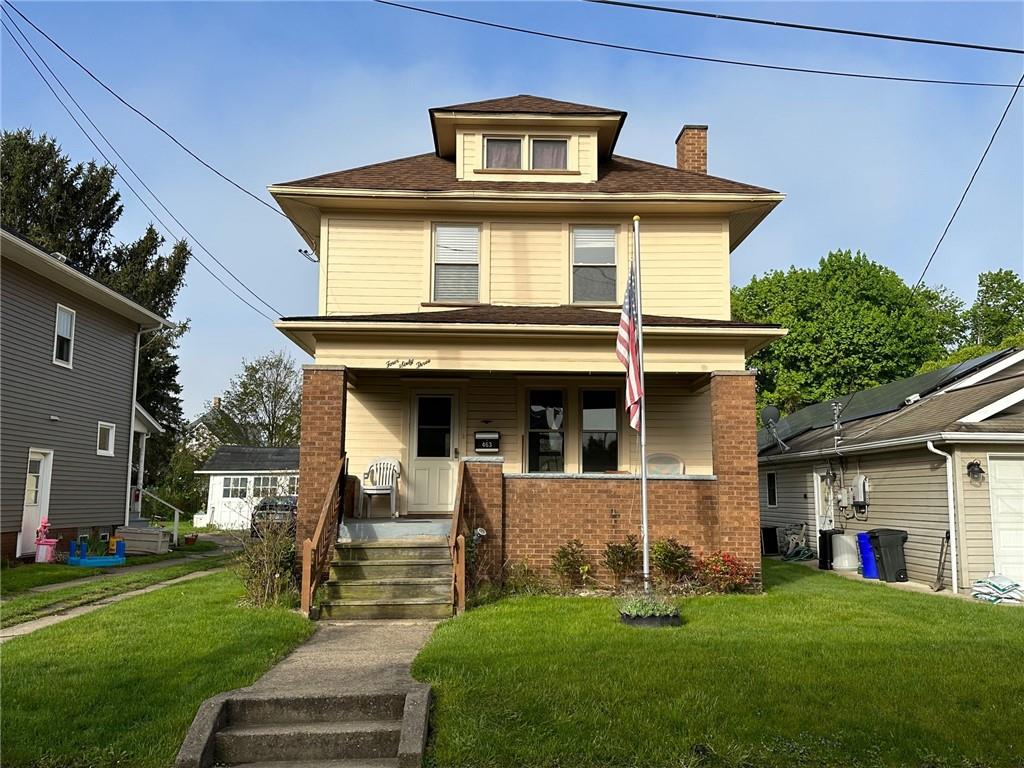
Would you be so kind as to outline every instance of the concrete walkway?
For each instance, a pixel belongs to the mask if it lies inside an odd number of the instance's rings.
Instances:
[[[73,586],[87,584],[117,576],[154,570],[171,567],[193,561],[219,557],[228,554],[231,550],[219,549],[201,553],[183,553],[180,557],[168,558],[158,561],[132,566],[131,565],[104,569],[102,573],[87,577],[33,587],[12,595],[8,599],[30,593],[45,593]]]
[[[225,568],[213,568],[213,569],[194,572],[183,576],[154,584],[142,588],[101,599],[95,602],[58,612],[41,618],[0,629],[0,644],[4,643],[11,639],[29,634],[38,630],[94,611],[113,604],[169,586],[217,573]],[[69,583],[78,584],[88,580],[82,580]],[[68,586],[67,582],[61,586]]]
[[[284,696],[406,692],[418,686],[409,672],[412,661],[429,638],[438,621],[418,620],[369,620],[321,622],[312,637],[245,691],[270,696]]]
[[[864,579],[857,570],[837,569],[830,571],[821,571],[818,567],[818,560],[816,559],[805,561],[791,561],[820,572],[827,573],[863,583],[873,585],[886,587],[907,592],[913,592],[962,599],[971,600],[971,594],[970,585],[959,585],[959,594],[954,594],[950,583],[948,579],[942,591],[934,592],[929,584],[914,581],[902,582],[888,582],[872,579]],[[771,558],[779,560],[781,558]]]

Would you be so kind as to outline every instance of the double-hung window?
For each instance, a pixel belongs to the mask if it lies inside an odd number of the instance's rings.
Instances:
[[[480,232],[478,225],[439,225],[434,227],[433,278],[433,300],[439,302],[477,302],[479,298],[479,254]]]
[[[56,313],[53,355],[53,363],[66,367],[72,367],[76,312],[58,303]]]
[[[223,490],[222,494],[223,498],[246,498],[248,494],[248,477],[240,476],[242,477],[225,477],[223,480]]]
[[[580,394],[582,410],[581,430],[582,472],[611,472],[618,470],[618,411],[617,407],[618,393],[613,390],[581,390]]]
[[[616,298],[616,242],[617,228],[608,226],[602,227],[585,227],[579,226],[572,229],[572,302],[577,303],[593,303],[614,302]]]
[[[560,390],[538,390],[528,391],[528,468],[530,472],[564,472],[564,393]]]

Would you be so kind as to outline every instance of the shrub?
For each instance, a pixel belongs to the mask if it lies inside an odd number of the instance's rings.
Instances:
[[[552,557],[552,569],[560,579],[564,587],[575,587],[584,583],[589,577],[590,566],[581,541],[573,539],[558,548]]]
[[[726,593],[746,590],[753,586],[753,573],[751,568],[740,561],[734,556],[725,552],[713,552],[697,561],[695,572],[696,580],[702,585],[714,591]]]
[[[605,565],[614,575],[617,584],[621,584],[624,578],[634,575],[639,570],[642,558],[638,538],[634,535],[628,535],[624,544],[610,542],[606,544],[603,554],[603,561]]]
[[[619,604],[619,612],[629,616],[644,617],[674,616],[679,614],[678,606],[665,598],[652,595],[637,595],[622,600]]]
[[[293,573],[296,561],[296,552],[294,535],[288,525],[261,525],[258,536],[237,536],[242,546],[238,562],[235,568],[241,579],[246,593],[245,603],[255,607],[260,607],[293,602],[296,594],[296,587]]]
[[[662,540],[656,540],[651,547],[651,564],[666,583],[673,584],[679,582],[682,578],[692,576],[694,565],[694,557],[690,547],[678,543],[673,537]]]

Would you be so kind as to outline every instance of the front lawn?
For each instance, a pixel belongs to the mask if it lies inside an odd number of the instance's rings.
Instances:
[[[618,624],[615,601],[603,598],[520,597],[502,600],[440,625],[413,665],[413,676],[435,686],[431,766],[837,766],[1019,766],[1024,745],[1024,609],[984,605],[850,581],[801,566],[766,561],[766,594],[704,597],[679,601],[686,625],[678,629],[634,629]]]
[[[249,685],[312,632],[312,624],[287,609],[254,610],[238,606],[243,589],[234,574],[220,573],[140,596],[13,640],[2,646],[3,735],[1,765],[64,768],[122,766],[163,768],[170,765],[201,701],[221,691]]]
[[[85,577],[100,574],[102,570],[52,563],[30,563],[0,568],[0,596],[4,597],[36,587],[75,580]]]

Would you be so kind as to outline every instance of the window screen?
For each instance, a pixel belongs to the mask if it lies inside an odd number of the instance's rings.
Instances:
[[[477,302],[479,297],[479,228],[474,225],[439,225],[435,227],[434,246],[434,270],[433,297],[434,301],[456,301]]]

